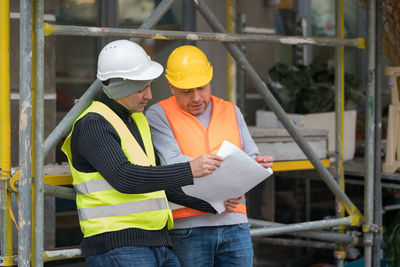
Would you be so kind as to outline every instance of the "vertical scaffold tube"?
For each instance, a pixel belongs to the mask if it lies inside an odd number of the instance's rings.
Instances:
[[[367,14],[368,20],[367,45],[367,65],[368,77],[366,94],[365,121],[365,168],[365,179],[364,202],[365,224],[363,228],[364,234],[364,249],[365,267],[369,267],[372,266],[373,225],[374,195],[374,152],[375,148],[374,144],[375,116],[375,82],[376,60],[375,55],[376,51],[375,47],[376,39],[376,15],[375,17],[376,4],[376,0],[371,0],[367,2],[368,4]]]
[[[19,124],[19,168],[20,176],[18,189],[19,193],[18,222],[19,229],[18,236],[18,266],[23,267],[30,266],[31,230],[31,153],[32,127],[32,94],[31,90],[32,82],[32,8],[31,1],[25,0],[20,0],[20,72],[19,111],[20,115]]]
[[[44,158],[43,154],[44,136],[44,25],[44,5],[43,0],[36,0],[34,9],[35,29],[34,27],[35,41],[35,60],[34,64],[35,68],[35,86],[36,90],[35,97],[35,109],[34,123],[35,127],[34,154],[35,178],[34,183],[34,227],[33,231],[34,235],[33,249],[33,266],[38,267],[43,266],[44,236],[44,187],[43,183],[44,169]]]
[[[335,141],[336,174],[336,178],[343,191],[345,191],[344,170],[343,164],[344,156],[344,105],[345,101],[344,94],[344,46],[337,46],[335,49],[335,64],[336,62],[335,71],[335,120],[336,124],[335,131]],[[342,39],[344,38],[344,0],[336,0],[336,37]],[[337,267],[343,267],[346,254],[344,246],[342,243],[335,251],[335,257],[337,261]],[[345,216],[345,210],[340,201],[336,200],[336,217],[341,218]],[[338,226],[340,233],[345,233],[345,225]]]

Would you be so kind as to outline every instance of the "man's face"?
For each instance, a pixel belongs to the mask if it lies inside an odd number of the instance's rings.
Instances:
[[[132,112],[143,112],[146,105],[147,105],[148,101],[152,99],[152,95],[151,91],[150,84],[148,86],[143,89],[123,98],[115,100],[119,103]]]
[[[195,116],[202,114],[205,111],[209,104],[211,95],[211,90],[210,83],[200,87],[189,89],[180,89],[175,87],[169,83],[169,86],[173,95],[175,96],[178,104],[182,109],[191,114]]]

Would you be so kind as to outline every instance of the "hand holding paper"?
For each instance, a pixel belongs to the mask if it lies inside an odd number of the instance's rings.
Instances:
[[[216,209],[218,213],[222,213],[225,209],[223,202],[231,198],[237,198],[243,195],[272,174],[272,170],[270,168],[266,169],[248,156],[248,155],[234,145],[225,140],[219,150],[217,155],[225,159],[217,169],[212,174],[199,179],[194,179],[194,185],[185,186],[181,189],[187,194],[202,199],[208,202]]]

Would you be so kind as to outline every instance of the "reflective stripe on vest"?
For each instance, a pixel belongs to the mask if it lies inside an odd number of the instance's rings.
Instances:
[[[212,113],[208,129],[194,116],[183,110],[178,105],[174,96],[169,98],[158,103],[162,107],[171,126],[179,146],[182,154],[194,158],[206,153],[211,153],[216,154],[221,145],[224,140],[228,141],[240,148],[241,148],[241,141],[240,134],[235,107],[232,103],[211,95],[212,107]],[[206,212],[199,211],[186,207],[173,205],[177,208],[172,208],[172,212],[175,219],[205,214]],[[240,203],[233,211],[246,214],[246,206]]]
[[[151,207],[154,210],[160,210],[168,208],[167,204],[164,198],[156,198],[158,199],[153,198],[135,202],[118,204],[119,205],[105,206],[92,207],[86,208],[81,208],[79,211],[79,218],[81,221],[84,220],[100,218],[105,217],[115,216],[128,215],[133,213],[144,212],[149,211]]]
[[[87,173],[81,172],[73,168],[71,154],[70,145],[73,128],[70,134],[64,142],[62,149],[68,158],[73,178],[73,184],[77,194],[76,199],[80,221],[80,225],[85,238],[97,234],[131,228],[138,228],[146,230],[161,230],[168,222],[168,228],[173,228],[172,214],[169,208],[164,190],[140,194],[123,194],[114,189],[98,172],[92,173]],[[142,138],[146,152],[144,152],[123,121],[110,109],[105,105],[99,102],[94,101],[78,118],[74,123],[90,112],[98,113],[106,119],[114,128],[118,134],[121,140],[121,147],[130,162],[138,165],[145,166],[155,165],[155,158],[150,131],[147,121],[142,113],[135,113],[131,115],[137,125]]]

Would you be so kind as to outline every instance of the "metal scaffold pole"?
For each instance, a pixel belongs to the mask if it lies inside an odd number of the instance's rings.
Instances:
[[[365,267],[369,267],[372,266],[372,255],[373,235],[374,227],[373,223],[374,199],[374,166],[375,148],[374,144],[375,116],[375,82],[376,60],[375,56],[376,50],[375,46],[376,42],[376,19],[375,14],[376,4],[376,0],[370,0],[368,3],[368,7],[367,11],[368,17],[367,50],[367,67],[368,79],[366,91],[365,124],[365,180],[364,203],[365,222],[363,226],[364,238],[364,249]]]
[[[44,176],[44,155],[43,151],[44,139],[44,30],[43,26],[44,20],[44,5],[43,0],[36,0],[34,3],[34,16],[35,52],[35,60],[34,64],[35,70],[35,85],[34,112],[35,110],[34,119],[35,130],[34,149],[34,167],[35,171],[34,188],[34,200],[33,241],[33,264],[37,267],[43,266],[44,235],[44,186],[43,182]]]
[[[351,47],[364,48],[364,39],[360,38],[346,39],[339,39],[327,37],[316,37],[312,38],[271,35],[239,34],[229,34],[218,32],[214,33],[210,32],[196,32],[178,31],[130,29],[95,27],[79,26],[45,24],[46,35],[94,36],[111,37],[136,37],[163,40],[179,40],[202,41],[217,41],[225,43],[254,42],[268,42],[289,45],[300,45],[304,44],[324,46],[331,46],[342,45]]]
[[[335,107],[335,149],[336,179],[342,190],[345,191],[344,169],[343,165],[344,153],[344,103],[345,102],[344,95],[344,46],[336,46],[335,49]],[[336,0],[336,36],[339,40],[344,38],[344,0]],[[338,267],[343,267],[346,254],[344,244],[338,246],[334,253],[335,259],[336,257]],[[342,204],[336,199],[335,203],[336,205],[336,217],[341,218],[345,216],[345,210]],[[345,225],[338,226],[340,233],[345,233],[346,226]]]
[[[383,18],[383,4],[381,0],[376,0],[376,69],[375,102],[375,145],[374,152],[375,156],[374,163],[374,215],[374,223],[377,227],[378,231],[374,233],[374,243],[372,249],[372,266],[380,266],[380,261],[383,257],[383,253],[381,248],[382,234],[382,191],[381,174],[382,170],[381,165],[382,164],[381,159],[382,154],[381,152],[382,118],[382,88],[383,84],[382,81],[384,65],[383,59],[383,50],[381,40],[382,36]]]
[[[32,123],[32,32],[32,10],[31,1],[25,0],[21,0],[20,3],[20,75],[20,89],[19,93],[20,97],[19,110],[19,168],[20,176],[18,189],[19,193],[18,218],[18,266],[30,266],[31,230],[31,161]]]

